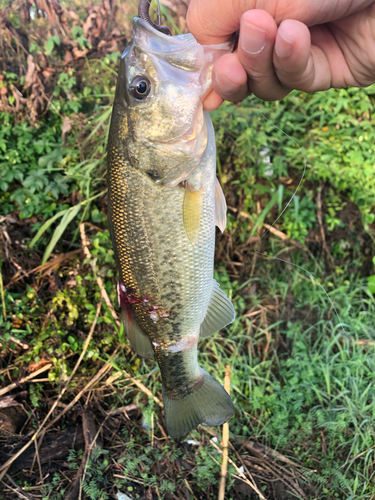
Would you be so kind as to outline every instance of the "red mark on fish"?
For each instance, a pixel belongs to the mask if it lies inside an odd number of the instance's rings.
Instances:
[[[134,289],[128,287],[123,283],[119,281],[117,284],[118,299],[119,305],[127,314],[129,316],[131,316],[132,312],[131,304],[142,304],[146,308],[151,320],[155,323],[161,318],[166,318],[170,316],[170,312],[162,310],[158,305],[150,305],[149,303],[150,301],[149,296],[140,297],[136,297]]]

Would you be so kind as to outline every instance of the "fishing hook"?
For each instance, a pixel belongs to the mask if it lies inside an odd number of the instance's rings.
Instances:
[[[138,9],[138,16],[149,24],[155,29],[167,35],[171,35],[171,33],[168,27],[155,24],[150,18],[149,11],[151,0],[140,0],[140,1]]]

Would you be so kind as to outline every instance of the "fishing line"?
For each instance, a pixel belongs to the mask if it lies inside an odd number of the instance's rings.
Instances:
[[[161,19],[160,4],[160,0],[157,0],[157,10],[158,20],[158,24],[161,25]]]
[[[297,146],[303,157],[304,161],[304,167],[302,175],[296,188],[293,194],[282,211],[271,225],[270,228],[265,231],[261,237],[259,237],[258,243],[262,241],[265,236],[267,235],[287,209],[299,190],[304,179],[307,167],[307,158],[300,145],[288,134],[270,120],[259,108],[257,104],[253,102],[255,107],[263,118],[290,140]],[[307,274],[313,282],[317,283],[328,299],[339,321],[339,324],[344,334],[348,336],[336,307],[335,306],[333,301],[326,290],[316,277],[312,273],[301,266],[277,257],[269,256],[263,253],[254,250],[254,253],[267,258],[267,260],[277,260],[284,263],[289,264],[296,268],[301,270]]]
[[[148,3],[153,11],[157,13],[158,17],[158,21],[160,25],[160,9],[159,0],[155,0],[157,1],[157,7],[156,9],[154,5],[152,0],[148,0]]]
[[[268,119],[264,114],[259,108],[256,103],[254,103],[255,107],[263,118],[279,131],[285,136],[291,140],[298,148],[302,155],[304,159],[304,167],[302,175],[300,180],[293,194],[286,205],[282,211],[271,225],[269,229],[266,230],[259,240],[260,241],[266,236],[285,212],[295,197],[304,179],[307,167],[307,158],[299,144],[295,140],[279,127]]]
[[[153,10],[153,11],[157,13],[158,19],[158,24],[161,25],[161,15],[160,4],[160,0],[156,0],[157,2],[157,7],[156,9],[152,3],[152,0],[148,0],[148,3]]]
[[[326,290],[316,277],[312,273],[301,266],[280,258],[278,257],[269,256],[263,253],[254,250],[254,253],[265,257],[269,260],[277,260],[284,263],[292,266],[305,272],[310,278],[314,283],[318,284],[323,291],[325,295],[328,299],[339,321],[339,324],[344,334],[349,337],[348,333],[345,329],[344,325],[336,308],[333,301]]]

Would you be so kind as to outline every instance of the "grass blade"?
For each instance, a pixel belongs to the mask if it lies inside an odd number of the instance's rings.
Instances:
[[[262,212],[256,222],[251,232],[250,237],[252,237],[255,233],[258,227],[262,225],[264,221],[265,218],[271,210],[274,205],[278,203],[279,198],[280,194],[278,189],[273,195],[271,199]]]
[[[60,223],[56,228],[52,237],[45,251],[42,261],[41,265],[44,265],[50,256],[53,250],[69,223],[74,219],[81,209],[82,205],[80,202],[79,204],[66,211]]]
[[[112,111],[112,106],[107,106],[107,109],[102,112],[99,116],[92,121],[92,124],[96,124],[95,125],[92,131],[83,143],[83,145],[87,144],[96,133],[101,126],[110,118]]]
[[[70,210],[71,209],[66,209],[59,212],[45,222],[38,231],[30,243],[29,248],[33,248],[33,247],[45,231],[48,230],[52,223],[60,217],[62,217],[66,212]]]

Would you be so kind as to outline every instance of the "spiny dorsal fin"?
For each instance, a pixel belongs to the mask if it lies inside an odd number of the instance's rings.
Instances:
[[[185,229],[188,237],[190,241],[193,246],[197,243],[199,233],[201,216],[203,204],[203,188],[193,191],[188,188],[185,188],[185,192],[183,204],[183,220]]]
[[[213,279],[213,287],[210,302],[204,319],[200,327],[200,337],[204,338],[218,331],[234,321],[235,317],[235,313],[233,305],[223,290],[221,290],[220,285]]]
[[[218,179],[216,177],[215,194],[215,225],[219,228],[221,232],[224,232],[226,226],[227,220],[227,207],[225,197]]]

